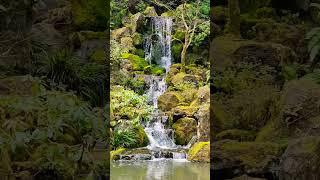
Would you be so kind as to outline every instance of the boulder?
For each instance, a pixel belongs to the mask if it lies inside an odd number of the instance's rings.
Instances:
[[[158,15],[154,7],[147,7],[143,13],[145,16],[149,17],[158,16]]]
[[[195,143],[190,149],[188,153],[188,157],[186,158],[190,161],[195,162],[203,162],[210,163],[210,142],[197,142],[199,143]]]
[[[180,119],[172,125],[174,132],[175,143],[178,145],[187,145],[192,138],[192,137],[196,135],[197,129],[197,123],[195,119],[191,118],[182,118]]]
[[[127,37],[130,36],[131,31],[130,30],[128,27],[121,27],[123,28],[116,29],[111,31],[111,38],[114,40],[119,40],[123,37]]]
[[[128,48],[128,50],[133,50],[134,48],[133,43],[133,39],[130,37],[122,37],[120,40],[121,46]]]
[[[231,130],[226,130],[221,132],[216,135],[216,140],[222,140],[226,139],[235,140],[242,142],[247,141],[254,141],[255,139],[255,133],[251,131],[236,129],[229,129]]]
[[[212,55],[213,61],[213,66],[218,70],[223,70],[228,66],[232,66],[236,64],[243,63],[250,63],[278,68],[282,65],[287,64],[294,62],[297,62],[297,57],[293,50],[280,44],[274,43],[262,43],[250,40],[236,40],[225,36],[221,36],[216,38],[212,41],[212,45],[210,51]]]
[[[197,94],[197,99],[198,99],[200,103],[205,103],[210,101],[210,90],[209,86],[202,86],[204,87],[200,87]]]
[[[281,158],[281,162],[280,166],[285,180],[294,179],[318,179],[320,176],[319,171],[320,173],[320,137],[311,136],[309,137],[304,137],[300,138],[290,141],[288,146],[286,150]]]
[[[201,105],[199,109],[195,115],[196,118],[198,122],[197,129],[197,136],[199,141],[209,141],[210,139],[210,104],[208,103]]]
[[[235,177],[239,174],[253,174],[262,176],[271,172],[270,168],[277,163],[282,153],[282,147],[275,143],[265,142],[261,143],[255,142],[240,142],[232,140],[223,140],[221,141],[217,141],[213,144],[212,148],[214,149],[214,156],[212,157],[213,173],[220,174],[226,171],[230,173],[227,174],[229,178]]]
[[[199,83],[199,79],[200,79],[198,76],[184,73],[182,72],[179,73],[172,77],[172,81],[171,82],[174,86],[185,83],[189,83],[195,85],[196,87]]]
[[[284,122],[288,127],[296,127],[301,130],[303,129],[307,129],[309,124],[308,119],[316,117],[320,115],[319,101],[320,103],[320,85],[319,85],[312,81],[307,79],[302,79],[300,80],[295,80],[291,81],[285,85],[281,100],[282,104],[281,118],[281,122]],[[295,128],[293,130],[294,133]]]
[[[198,110],[200,108],[197,106],[178,106],[172,109],[173,115],[172,113],[173,117],[173,120],[174,122],[179,119],[185,117],[193,117]]]
[[[182,99],[181,95],[177,92],[167,92],[158,97],[158,108],[163,111],[169,111],[173,108],[178,106],[178,105],[182,100]]]
[[[142,25],[143,27],[145,17],[144,16],[140,11],[139,13],[132,15],[131,20],[131,24],[130,26],[133,34],[134,33],[137,31],[139,31],[140,28],[141,30]]]

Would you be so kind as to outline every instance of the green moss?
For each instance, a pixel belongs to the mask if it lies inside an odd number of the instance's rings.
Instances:
[[[93,52],[93,53],[90,57],[90,59],[92,62],[101,63],[105,61],[106,61],[106,54],[104,50],[105,49],[98,49]]]
[[[143,38],[141,34],[139,33],[134,33],[132,37],[133,41],[133,44],[136,46],[141,45],[143,42]]]
[[[219,158],[226,159],[232,158],[236,161],[240,161],[242,165],[243,165],[247,168],[251,169],[252,168],[263,168],[268,166],[270,162],[271,162],[275,159],[274,158],[279,156],[282,154],[283,150],[281,146],[275,143],[266,142],[262,143],[254,142],[246,142],[228,141],[224,141],[222,142],[218,142],[215,147],[217,155],[219,155]]]
[[[216,135],[217,140],[228,139],[240,141],[254,141],[255,139],[255,132],[245,130],[233,129],[229,129],[231,130],[226,130],[221,132]]]
[[[145,59],[133,54],[127,53],[125,53],[121,55],[121,58],[130,60],[130,62],[131,62],[133,66],[133,70],[138,71],[142,71],[148,66],[148,62],[146,61],[145,60]]]
[[[133,54],[134,54],[140,57],[144,57],[145,55],[145,53],[143,49],[140,49],[136,48],[133,50]]]
[[[158,76],[163,75],[165,72],[165,68],[159,67],[160,66],[151,65],[153,66],[149,66],[145,67],[144,72],[147,74],[152,74]]]
[[[127,149],[121,147],[117,149],[110,152],[110,160],[118,160],[119,159],[121,154]]]
[[[210,142],[199,142],[195,144],[191,147],[191,148],[188,153],[188,160],[198,162],[210,162]]]
[[[175,16],[175,12],[173,11],[169,11],[162,13],[161,16],[164,17],[174,17]]]
[[[108,2],[104,0],[94,0],[90,1],[80,0],[71,0],[72,10],[72,14],[74,23],[79,29],[88,30],[104,30],[107,28],[108,24],[108,12],[109,14],[108,7]]]
[[[195,119],[191,118],[182,118],[175,122],[172,127],[174,131],[175,143],[178,145],[187,145],[192,138],[192,137],[196,135],[197,129],[197,124]]]
[[[181,30],[177,30],[173,36],[174,38],[182,41],[185,39],[185,32]]]

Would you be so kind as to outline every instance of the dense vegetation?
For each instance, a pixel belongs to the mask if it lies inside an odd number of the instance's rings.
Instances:
[[[24,1],[2,1],[0,7],[1,30],[0,41],[0,130],[0,177],[6,179],[81,179],[108,176],[109,162],[107,150],[108,146],[108,108],[109,78],[107,58],[105,51],[109,34],[107,30],[108,26],[108,2],[103,0],[85,1],[81,0],[35,1],[28,0]]]
[[[214,1],[212,9],[212,28],[213,36],[211,49],[213,72],[212,70],[213,82],[212,88],[213,96],[213,118],[211,125],[211,132],[215,140],[210,146],[214,150],[212,156],[213,174],[215,178],[241,178],[256,177],[270,179],[279,178],[290,179],[294,178],[303,179],[318,178],[320,174],[307,163],[319,155],[318,149],[319,145],[318,140],[319,108],[316,103],[319,99],[319,66],[318,62],[319,42],[319,21],[318,17],[319,9],[317,3],[302,0],[290,1],[270,1],[266,0],[248,1],[228,0],[230,1]],[[227,171],[240,173],[223,173]],[[216,166],[222,162],[224,166]]]

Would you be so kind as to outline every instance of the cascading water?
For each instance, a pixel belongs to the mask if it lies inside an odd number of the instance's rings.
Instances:
[[[147,147],[150,149],[173,149],[177,147],[174,142],[173,137],[173,130],[165,128],[165,124],[169,118],[165,114],[160,112],[157,108],[158,106],[157,101],[159,96],[165,92],[167,88],[165,81],[165,76],[161,77],[157,76],[151,76],[147,82],[150,88],[147,93],[149,100],[153,105],[155,109],[152,120],[146,125],[145,131],[149,139],[150,145]],[[171,65],[171,41],[172,19],[168,18],[158,17],[150,17],[152,30],[151,35],[146,39],[145,48],[146,59],[150,64],[155,63],[166,69],[166,74],[169,70]]]

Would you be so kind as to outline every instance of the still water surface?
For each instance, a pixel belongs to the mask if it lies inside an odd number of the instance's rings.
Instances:
[[[111,180],[210,180],[210,168],[209,163],[192,163],[187,161],[181,160],[157,160],[155,161],[120,161],[111,163]]]

